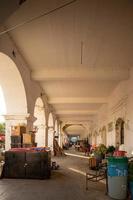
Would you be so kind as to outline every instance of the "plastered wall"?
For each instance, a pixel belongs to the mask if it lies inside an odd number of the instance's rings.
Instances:
[[[106,127],[107,141],[107,145],[115,145],[116,140],[115,135],[116,134],[115,127],[116,121],[118,118],[122,118],[124,121],[125,122],[124,127],[124,134],[125,132],[124,139],[125,137],[124,144],[126,149],[129,155],[131,155],[131,151],[133,150],[133,87],[132,89],[133,83],[133,69],[131,69],[130,72],[129,79],[124,81],[120,82],[109,97],[108,100],[108,104],[103,105],[100,109],[98,114],[97,121],[97,131],[99,131],[104,126]],[[111,123],[112,121],[112,130],[109,130],[109,128],[108,124]]]

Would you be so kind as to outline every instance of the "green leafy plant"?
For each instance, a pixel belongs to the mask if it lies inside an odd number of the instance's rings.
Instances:
[[[94,150],[93,153],[94,153],[94,157],[98,160],[99,160],[99,162],[106,157],[105,156],[105,155],[107,151],[107,147],[103,144],[98,145]]]
[[[107,150],[107,154],[110,154],[108,153],[113,154],[115,150],[115,147],[112,145],[111,145],[109,146],[108,146]]]
[[[107,151],[107,147],[103,144],[101,144],[95,148],[94,151],[94,155],[105,155]]]
[[[0,133],[5,133],[5,123],[0,123]]]
[[[106,154],[107,150],[107,148],[104,144],[100,144],[98,147],[98,152],[101,154]]]

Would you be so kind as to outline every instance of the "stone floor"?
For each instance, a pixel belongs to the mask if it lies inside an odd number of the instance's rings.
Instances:
[[[105,195],[105,185],[102,183],[94,183],[90,182],[89,185],[89,189],[87,192],[85,189],[85,173],[87,169],[88,165],[88,160],[84,158],[69,156],[65,156],[61,158],[53,158],[52,160],[57,162],[60,166],[60,169],[52,172],[52,176],[50,180],[34,180],[8,179],[4,179],[0,180],[0,200],[90,200],[107,200],[111,199],[109,197]]]

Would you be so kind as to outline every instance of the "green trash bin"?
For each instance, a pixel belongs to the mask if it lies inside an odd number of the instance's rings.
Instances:
[[[128,168],[128,172],[129,186],[131,196],[131,200],[133,200],[133,162],[132,160],[129,164]]]
[[[107,173],[108,177],[108,195],[112,198],[120,200],[124,200],[127,199],[127,187],[128,169],[128,161],[127,157],[111,157],[109,158],[108,159]]]
[[[128,170],[129,181],[132,181],[133,183],[133,161],[131,161],[130,163],[129,161]]]

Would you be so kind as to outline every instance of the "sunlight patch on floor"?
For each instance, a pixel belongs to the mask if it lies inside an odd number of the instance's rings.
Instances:
[[[78,170],[74,168],[67,168],[72,171],[80,174],[86,176],[86,173],[82,171]]]
[[[90,158],[85,156],[75,154],[67,153],[64,154],[66,155],[76,157],[88,159]]]

